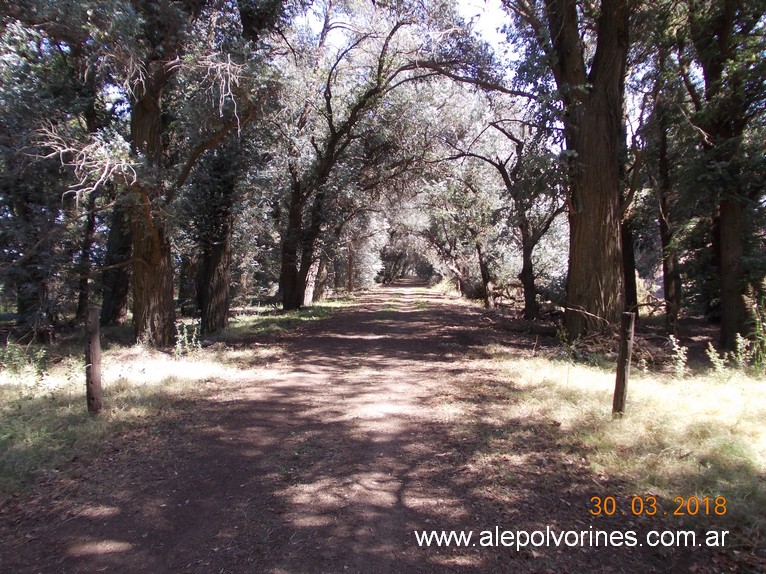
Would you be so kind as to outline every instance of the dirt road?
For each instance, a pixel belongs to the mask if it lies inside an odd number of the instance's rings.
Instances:
[[[302,573],[569,572],[613,572],[686,571],[689,556],[664,556],[646,548],[484,547],[479,544],[480,531],[502,529],[590,529],[604,526],[590,520],[585,504],[592,494],[606,495],[584,466],[567,464],[556,442],[557,429],[546,422],[517,420],[506,428],[497,428],[481,418],[481,396],[469,416],[453,407],[449,397],[464,394],[476,379],[503,385],[482,347],[498,337],[480,311],[414,285],[398,285],[365,294],[351,308],[275,343],[283,350],[274,363],[253,365],[246,384],[220,384],[216,391],[178,409],[181,414],[151,432],[115,441],[79,475],[72,475],[7,528],[0,556],[2,572]],[[489,476],[476,465],[490,438],[504,432],[514,444],[502,468]],[[433,529],[474,531],[469,547],[419,547],[414,532]],[[608,527],[629,529],[631,524],[616,522]]]

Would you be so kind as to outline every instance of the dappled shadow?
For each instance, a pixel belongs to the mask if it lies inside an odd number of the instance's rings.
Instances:
[[[308,325],[296,336],[279,339],[284,348],[280,364],[252,371],[252,380],[229,384],[226,391],[199,400],[181,416],[148,433],[126,436],[90,465],[83,464],[49,495],[40,494],[47,507],[35,506],[3,529],[0,570],[11,572],[271,572],[275,573],[366,572],[672,572],[704,560],[704,549],[663,554],[647,548],[562,547],[419,547],[414,532],[424,530],[472,530],[477,539],[481,530],[544,530],[639,529],[634,523],[619,517],[608,523],[588,516],[588,497],[615,494],[560,447],[560,429],[547,423],[516,418],[500,427],[480,416],[468,422],[444,409],[444,393],[460,393],[462,386],[480,377],[489,389],[506,383],[477,365],[483,349],[498,333],[486,328],[479,310],[448,305],[443,298],[410,285],[367,293],[354,308],[323,322]],[[485,473],[481,456],[495,451],[502,440],[501,468]]]

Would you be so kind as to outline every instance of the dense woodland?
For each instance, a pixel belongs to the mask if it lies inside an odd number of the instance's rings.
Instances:
[[[766,0],[601,0],[503,0],[505,45],[490,47],[452,3],[440,0],[214,0],[78,0],[0,2],[2,61],[0,71],[0,282],[3,313],[17,322],[14,337],[50,341],[58,331],[83,323],[88,306],[100,305],[102,325],[133,323],[137,340],[158,348],[172,345],[182,316],[194,317],[204,335],[226,328],[231,308],[270,300],[291,311],[334,292],[359,289],[412,274],[452,280],[461,292],[490,306],[513,295],[528,320],[538,317],[542,305],[564,308],[564,331],[570,339],[610,328],[625,310],[661,310],[672,335],[681,316],[702,315],[720,324],[719,349],[735,349],[739,337],[756,337],[764,322],[766,259]]]

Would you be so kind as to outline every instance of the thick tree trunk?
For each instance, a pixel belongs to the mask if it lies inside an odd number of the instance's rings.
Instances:
[[[232,253],[231,252],[231,223],[223,231],[220,240],[204,246],[200,271],[200,279],[198,287],[199,304],[201,315],[201,333],[206,335],[228,327],[228,316],[230,304],[230,282]]]
[[[530,238],[522,238],[522,269],[518,277],[522,284],[524,297],[524,308],[523,317],[527,320],[532,320],[537,318],[539,307],[536,298],[537,293],[536,290],[532,254],[535,245]]]
[[[134,99],[131,103],[131,140],[132,152],[146,161],[146,170],[142,180],[132,186],[130,191],[134,196],[133,209],[130,217],[133,254],[133,321],[137,340],[150,346],[165,347],[173,344],[176,336],[174,290],[170,240],[162,211],[163,204],[167,199],[162,183],[163,177],[162,170],[164,157],[162,107],[162,91],[174,71],[161,60],[147,62],[146,77],[134,91]]]
[[[161,218],[152,214],[148,194],[138,185],[133,185],[133,191],[139,195],[139,201],[131,219],[131,228],[133,259],[133,320],[137,341],[156,347],[167,347],[174,343],[176,334],[175,317],[175,307],[171,250],[164,223]]]
[[[576,153],[570,181],[570,203],[569,218],[570,226],[569,271],[567,283],[567,306],[564,323],[569,337],[575,338],[589,331],[601,330],[619,321],[624,306],[623,265],[622,257],[619,158],[621,110],[610,104],[605,94],[592,94],[590,105],[574,112],[576,116],[570,120],[570,149]]]
[[[109,234],[107,241],[107,250],[105,264],[107,268],[102,274],[102,287],[103,299],[100,322],[102,326],[124,324],[127,316],[131,274],[130,269],[130,264],[132,249],[132,239],[126,209],[123,203],[117,202],[113,209]]]
[[[719,208],[720,226],[720,274],[721,296],[721,316],[720,345],[723,350],[734,350],[736,346],[736,334],[747,335],[748,310],[744,296],[745,286],[742,259],[744,252],[744,208],[741,202],[735,197],[729,197],[720,202]]]
[[[291,198],[288,210],[288,219],[281,246],[280,292],[284,311],[299,309],[303,301],[303,294],[300,290],[298,278],[299,272],[299,248],[301,243],[302,217],[303,204],[300,183],[294,183],[292,187]]]
[[[624,304],[624,296],[620,226],[622,216],[620,201],[620,177],[624,83],[627,53],[630,9],[627,0],[602,0],[596,31],[598,36],[589,73],[587,69],[578,13],[578,3],[574,0],[545,0],[548,24],[555,54],[552,70],[565,106],[564,124],[568,151],[572,153],[569,178],[570,266],[567,284],[567,307],[564,324],[569,337],[575,338],[588,331],[600,330],[619,322]]]

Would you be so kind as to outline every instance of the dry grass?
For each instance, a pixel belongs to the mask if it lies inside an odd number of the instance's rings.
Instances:
[[[547,421],[560,428],[564,446],[585,452],[593,473],[619,480],[633,488],[635,494],[653,494],[670,506],[675,497],[726,497],[729,502],[726,521],[740,530],[745,538],[755,546],[766,527],[766,429],[766,380],[735,371],[726,381],[712,371],[682,378],[659,374],[633,372],[630,382],[626,416],[620,420],[612,420],[611,407],[615,376],[614,371],[550,358],[518,358],[498,346],[489,350],[509,383],[505,394],[513,399],[514,415],[528,420]]]
[[[243,372],[227,364],[226,352],[214,349],[178,359],[168,354],[137,347],[106,350],[103,357],[104,409],[97,417],[86,413],[84,369],[79,358],[69,357],[51,366],[42,376],[30,369],[20,373],[0,372],[0,498],[25,487],[34,477],[58,472],[59,468],[75,456],[87,456],[108,437],[146,425],[156,425],[173,410],[181,409],[184,400],[192,399],[212,390],[223,379],[230,381],[244,376]]]
[[[36,476],[55,474],[71,459],[89,455],[110,437],[142,427],[159,425],[165,418],[173,417],[190,402],[216,392],[219,388],[248,381],[248,370],[269,360],[280,353],[279,347],[271,345],[252,344],[245,349],[231,349],[225,344],[248,334],[264,335],[289,331],[307,322],[322,319],[348,304],[348,300],[336,300],[299,312],[283,313],[262,309],[258,312],[244,313],[233,321],[231,329],[216,338],[217,342],[204,349],[188,345],[166,352],[148,349],[138,345],[130,346],[116,344],[111,340],[116,333],[106,330],[102,360],[104,395],[104,409],[97,417],[86,412],[82,333],[75,334],[49,350],[47,360],[34,360],[17,369],[0,367],[0,499],[25,488]]]

